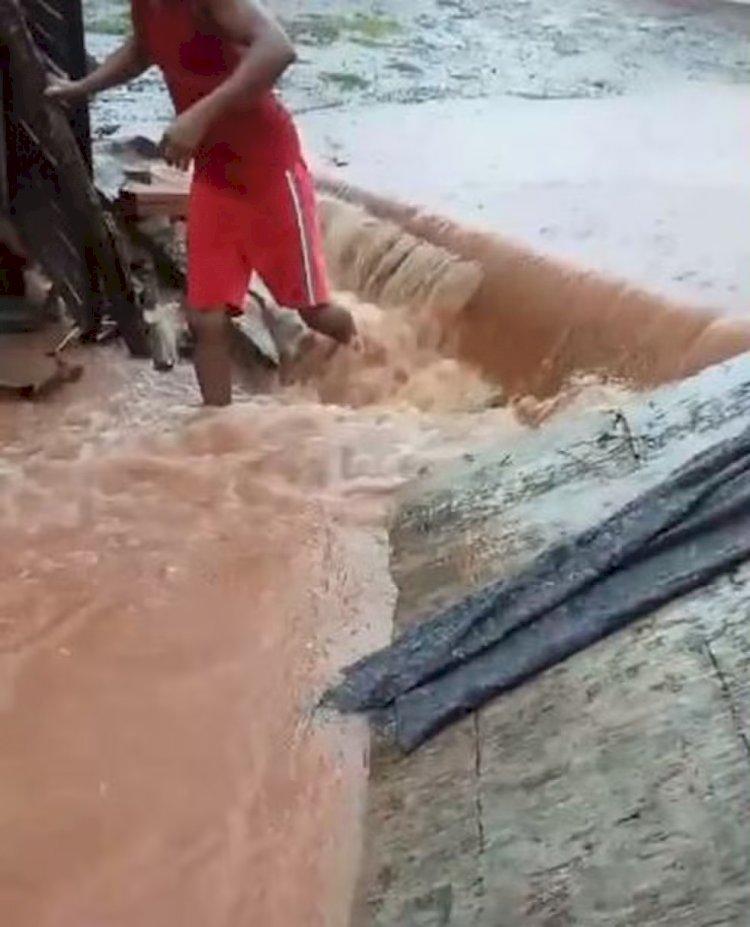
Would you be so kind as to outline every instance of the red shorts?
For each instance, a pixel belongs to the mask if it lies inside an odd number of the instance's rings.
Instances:
[[[293,169],[273,176],[259,193],[245,194],[223,189],[201,179],[193,180],[188,213],[188,307],[198,310],[242,308],[253,271],[257,272],[280,306],[291,309],[304,310],[324,305],[330,300],[321,236],[317,219],[313,181],[304,163],[299,163]]]

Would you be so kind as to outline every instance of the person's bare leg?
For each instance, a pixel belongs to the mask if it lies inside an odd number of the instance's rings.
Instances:
[[[301,310],[300,315],[302,319],[309,328],[332,339],[340,344],[347,345],[352,341],[356,334],[356,327],[351,313],[343,307],[331,304],[326,305],[307,310]]]
[[[193,360],[200,389],[204,404],[208,406],[228,406],[231,402],[231,356],[228,326],[229,322],[225,309],[218,309],[207,311],[188,311],[188,319],[195,342]]]

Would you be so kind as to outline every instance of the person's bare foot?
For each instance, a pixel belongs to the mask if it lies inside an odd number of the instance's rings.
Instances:
[[[355,337],[357,332],[353,317],[347,309],[332,303],[327,305],[308,310],[303,310],[299,314],[308,327],[314,331],[330,338],[341,345],[349,345]]]

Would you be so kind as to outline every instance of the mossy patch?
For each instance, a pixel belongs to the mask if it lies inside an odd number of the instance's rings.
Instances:
[[[85,0],[83,6],[85,26],[88,31],[95,33],[109,35],[125,35],[131,31],[131,18],[128,4],[124,2],[101,2],[101,0]]]
[[[392,37],[400,32],[401,27],[398,21],[391,17],[374,14],[357,13],[347,18],[347,24],[344,30],[359,36],[377,42],[382,42]]]
[[[340,71],[338,72],[322,72],[320,78],[325,82],[336,86],[343,91],[351,91],[366,90],[370,85],[370,81],[355,73]]]
[[[285,25],[292,39],[297,43],[318,46],[329,46],[341,39],[345,39],[372,44],[382,44],[399,32],[401,27],[397,20],[387,16],[359,12],[352,14],[304,14],[287,21]]]
[[[292,39],[295,43],[317,46],[329,46],[339,39],[341,31],[338,21],[339,17],[322,14],[311,13],[301,15],[284,23],[286,29]]]

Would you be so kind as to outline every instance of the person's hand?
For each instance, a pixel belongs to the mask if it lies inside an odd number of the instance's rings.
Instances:
[[[48,75],[48,83],[45,92],[45,98],[64,104],[75,102],[83,99],[87,94],[84,86],[81,81],[75,81],[68,78],[56,74]]]
[[[182,170],[187,170],[200,143],[205,132],[205,127],[197,112],[193,110],[188,110],[174,119],[164,134],[160,146],[161,153],[168,164]]]

